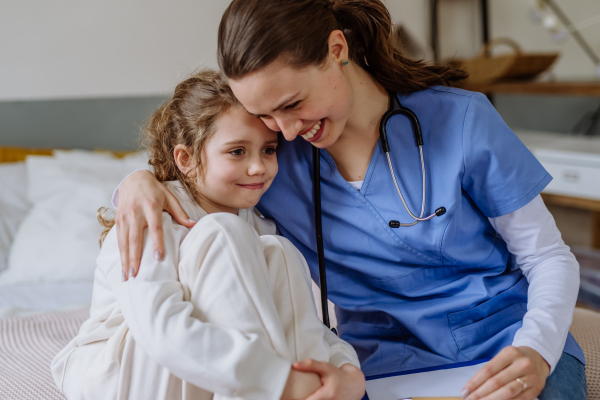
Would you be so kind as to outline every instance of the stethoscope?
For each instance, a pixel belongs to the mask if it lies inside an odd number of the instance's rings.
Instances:
[[[440,216],[446,214],[446,209],[443,207],[436,209],[434,213],[423,218],[426,199],[426,176],[424,159],[422,147],[423,145],[423,140],[420,123],[415,113],[411,110],[402,106],[394,92],[388,91],[390,102],[389,108],[383,116],[380,122],[379,131],[382,148],[387,157],[390,172],[397,192],[406,211],[415,222],[409,223],[401,223],[395,220],[389,221],[389,227],[394,228],[413,226],[422,221],[426,221],[436,216]],[[415,216],[410,210],[404,198],[397,182],[389,153],[390,150],[387,138],[386,126],[390,118],[396,115],[404,115],[410,119],[412,126],[416,145],[419,149],[421,163],[422,179],[422,202],[421,211],[419,217]],[[330,329],[330,322],[328,310],[326,274],[322,230],[320,185],[320,149],[313,146],[313,185],[315,209],[315,225],[319,271],[320,288],[323,323]]]

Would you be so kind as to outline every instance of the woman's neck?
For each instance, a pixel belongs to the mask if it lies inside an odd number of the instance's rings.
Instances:
[[[357,181],[363,179],[375,147],[379,137],[379,124],[382,117],[389,107],[389,95],[385,88],[374,79],[370,74],[360,67],[354,64],[350,64],[348,73],[353,95],[353,100],[351,109],[343,131],[339,138],[327,150],[335,161],[339,172],[347,181]]]

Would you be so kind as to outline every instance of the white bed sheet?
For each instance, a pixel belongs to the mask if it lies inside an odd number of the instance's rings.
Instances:
[[[89,307],[91,303],[93,282],[66,282],[64,283],[51,283],[19,284],[7,286],[0,286],[0,318],[27,315],[52,311],[61,311]]]

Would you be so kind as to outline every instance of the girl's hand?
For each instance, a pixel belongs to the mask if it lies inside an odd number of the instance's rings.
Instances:
[[[305,399],[307,400],[358,400],[362,399],[365,393],[365,378],[361,370],[355,366],[347,363],[338,368],[326,362],[321,362],[311,359],[307,359],[293,364],[293,369],[305,372],[313,372],[319,375],[323,385],[312,394]]]
[[[144,227],[148,226],[154,249],[153,253],[156,259],[161,259],[164,254],[164,242],[161,211],[166,210],[179,224],[191,228],[196,222],[190,220],[177,199],[165,186],[158,182],[153,174],[145,169],[132,173],[119,187],[118,207],[115,217],[116,228],[124,279],[137,275],[141,259]]]
[[[540,394],[545,385],[550,369],[548,363],[542,358],[538,352],[527,346],[516,347],[508,346],[495,356],[470,379],[465,386],[463,393],[463,397],[469,400],[505,400],[509,399],[524,400],[533,400]]]

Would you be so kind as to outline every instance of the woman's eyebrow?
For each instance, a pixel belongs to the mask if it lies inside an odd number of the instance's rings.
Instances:
[[[290,102],[296,97],[297,97],[300,92],[300,90],[293,95],[289,96],[279,103],[278,106],[273,109],[272,112],[275,112],[281,108],[285,105]]]
[[[299,95],[300,91],[299,91],[294,94],[290,96],[287,97],[276,106],[271,112],[275,112],[290,102]],[[248,113],[253,116],[258,117],[265,117],[268,115],[262,114],[256,114],[251,112],[247,110]]]

